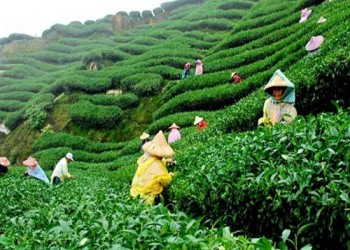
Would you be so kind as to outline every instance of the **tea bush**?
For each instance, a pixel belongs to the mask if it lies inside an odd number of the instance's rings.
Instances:
[[[112,128],[116,126],[121,118],[121,109],[117,107],[104,106],[100,105],[95,105],[88,101],[79,101],[70,107],[69,114],[70,119],[79,126],[83,128],[92,128],[99,129]]]
[[[340,110],[339,114],[321,114],[315,117],[300,118],[292,124],[287,126],[279,125],[271,129],[262,128],[251,132],[221,136],[206,136],[205,131],[188,140],[181,140],[176,158],[179,163],[174,170],[179,173],[175,178],[169,191],[172,200],[181,207],[197,215],[203,214],[214,221],[220,218],[235,230],[242,230],[249,235],[263,235],[276,238],[285,227],[295,231],[304,224],[309,226],[299,237],[299,243],[310,243],[317,248],[332,249],[345,249],[349,241],[350,233],[348,225],[349,219],[347,210],[349,206],[349,161],[345,161],[349,149],[350,133],[349,114]],[[189,147],[190,141],[196,141],[196,145]]]

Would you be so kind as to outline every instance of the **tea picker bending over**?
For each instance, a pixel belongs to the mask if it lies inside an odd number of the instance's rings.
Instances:
[[[70,179],[75,177],[69,173],[68,170],[68,164],[72,161],[74,161],[72,153],[67,153],[65,157],[64,157],[57,163],[51,176],[51,184],[56,185],[64,181],[65,177],[69,178]]]
[[[138,167],[136,172],[133,178],[130,193],[131,196],[134,197],[140,196],[145,201],[150,204],[158,204],[161,200],[163,191],[166,186],[172,179],[173,173],[169,173],[166,167],[167,163],[175,163],[175,161],[171,158],[174,154],[174,152],[167,142],[165,137],[162,131],[159,131],[152,141],[145,143],[142,148],[144,153],[137,161]]]
[[[41,180],[48,184],[50,183],[45,173],[38,163],[36,159],[30,156],[24,161],[23,162],[24,165],[27,166],[27,169],[25,173],[23,174],[26,176],[33,177],[37,179]]]

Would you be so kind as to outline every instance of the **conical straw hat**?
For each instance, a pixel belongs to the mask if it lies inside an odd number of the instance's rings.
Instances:
[[[293,85],[289,80],[280,70],[276,70],[275,72],[264,89],[265,92],[270,94],[271,96],[272,94],[272,88],[277,87],[286,88],[290,86],[291,85]]]
[[[236,74],[238,73],[236,72],[232,72],[231,74],[231,78]]]
[[[322,16],[321,16],[317,22],[318,23],[323,23],[327,21],[327,19]]]
[[[177,123],[173,123],[169,128],[170,129],[175,128],[179,129],[180,127],[175,124]]]
[[[308,43],[307,43],[305,47],[307,51],[313,51],[319,48],[323,42],[324,41],[324,37],[321,35],[317,36],[312,36]]]
[[[312,10],[307,8],[306,8],[302,10],[301,11],[301,18],[299,22],[303,22],[306,21],[311,14]]]
[[[195,117],[194,125],[196,125],[200,122],[203,121],[203,118],[198,116]]]
[[[165,137],[162,131],[159,131],[152,141],[145,143],[142,147],[142,148],[144,152],[154,156],[160,157],[173,156],[174,154],[174,152],[167,142]]]
[[[23,163],[25,166],[34,167],[37,165],[37,160],[34,158],[30,156],[31,157],[29,157],[24,161],[23,162]]]
[[[9,160],[5,157],[0,157],[0,164],[3,166],[8,167],[10,164]]]
[[[150,135],[144,132],[143,133],[140,137],[140,140],[144,140],[148,138],[149,138]]]

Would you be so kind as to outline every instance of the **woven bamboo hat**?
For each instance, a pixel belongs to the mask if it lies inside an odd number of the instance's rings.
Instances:
[[[194,125],[196,125],[202,121],[203,121],[203,118],[198,116],[195,117]]]
[[[0,157],[0,165],[7,167],[11,164],[10,163],[9,160],[5,157]]]
[[[319,48],[323,42],[324,41],[324,37],[321,35],[317,36],[312,36],[308,43],[306,44],[305,49],[308,51],[313,51]]]
[[[231,74],[231,78],[238,73],[236,72],[232,72]]]
[[[149,138],[150,135],[144,132],[143,133],[140,137],[140,140],[144,140]]]
[[[37,160],[34,158],[30,156],[24,161],[23,162],[23,163],[25,166],[34,167],[37,165]]]
[[[327,19],[322,16],[321,16],[317,22],[318,23],[323,23],[327,21]]]
[[[145,143],[142,147],[142,148],[144,152],[154,156],[160,157],[173,156],[174,154],[174,152],[167,142],[165,137],[162,131],[159,131],[152,141]]]
[[[276,70],[276,71],[271,78],[268,83],[264,88],[264,91],[272,96],[273,88],[278,87],[285,89],[292,84],[287,78],[280,70]]]
[[[175,124],[177,123],[173,123],[169,128],[170,129],[174,128],[179,129],[180,127]]]

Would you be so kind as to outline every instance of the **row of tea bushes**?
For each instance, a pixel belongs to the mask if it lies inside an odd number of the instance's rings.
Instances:
[[[125,93],[127,94],[113,95],[105,94],[85,95],[80,95],[78,99],[90,101],[92,103],[96,105],[111,106],[117,106],[122,109],[125,109],[134,107],[138,106],[139,103],[139,99],[135,94],[131,93]]]
[[[244,250],[252,249],[256,246],[264,247],[264,249],[274,250],[273,243],[265,238],[251,240],[243,236],[234,235],[228,227],[218,227],[209,229],[205,226],[206,222],[202,219],[195,219],[176,209],[170,210],[163,205],[149,206],[129,198],[129,185],[121,185],[115,182],[115,178],[102,167],[80,170],[71,168],[76,178],[66,182],[60,186],[49,188],[42,182],[21,176],[25,168],[13,168],[8,175],[0,179],[0,187],[2,191],[0,195],[0,208],[3,214],[0,219],[0,248],[7,249],[33,249],[54,248],[83,249],[234,249],[238,248]]]
[[[122,110],[118,107],[98,105],[95,105],[90,102],[86,100],[81,100],[71,106],[69,110],[69,116],[72,121],[79,126],[83,128],[105,129],[110,128],[114,128],[119,122],[121,118],[122,114]]]
[[[338,114],[321,114],[316,117],[299,118],[292,124],[286,126],[278,125],[271,129],[263,128],[250,132],[220,136],[205,136],[206,132],[198,133],[190,139],[180,140],[176,154],[177,164],[174,170],[178,173],[174,179],[168,192],[171,200],[182,208],[195,215],[202,215],[215,221],[220,218],[235,230],[241,230],[248,235],[263,235],[277,239],[280,233],[286,228],[291,229],[293,235],[298,238],[298,242],[303,244],[310,243],[317,249],[346,249],[349,243],[350,233],[348,209],[350,205],[349,161],[350,149],[350,115],[341,109]],[[304,229],[301,235],[296,231],[303,225]]]
[[[84,137],[61,132],[57,133],[49,133],[51,132],[42,134],[34,143],[33,146],[33,150],[36,151],[58,147],[67,147],[73,150],[80,150],[88,152],[96,153],[100,153],[106,151],[110,151],[114,150],[117,151],[122,149],[124,144],[122,143],[102,143],[91,141]]]

